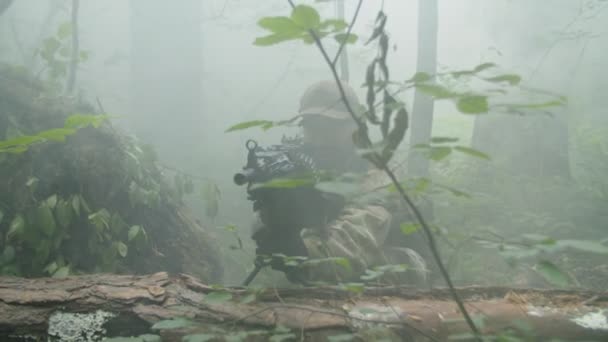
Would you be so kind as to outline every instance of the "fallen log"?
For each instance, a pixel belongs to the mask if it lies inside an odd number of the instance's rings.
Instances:
[[[7,341],[34,338],[80,341],[94,341],[121,336],[142,336],[131,341],[194,341],[221,340],[229,336],[241,336],[243,340],[268,340],[272,334],[276,340],[332,340],[368,340],[380,337],[391,340],[445,341],[451,336],[467,334],[468,329],[446,289],[424,291],[403,287],[352,288],[326,287],[273,289],[220,288],[204,284],[194,277],[182,274],[170,276],[166,272],[143,276],[101,274],[52,278],[30,279],[0,276],[0,340]],[[608,293],[583,290],[544,290],[495,287],[465,287],[458,290],[483,333],[493,335],[508,333],[542,341],[557,338],[565,340],[608,341]]]

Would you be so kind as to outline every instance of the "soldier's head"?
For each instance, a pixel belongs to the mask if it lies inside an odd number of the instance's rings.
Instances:
[[[333,81],[323,81],[313,84],[306,90],[301,98],[299,113],[302,117],[301,125],[303,129],[304,139],[307,143],[322,146],[345,146],[352,145],[352,135],[357,127],[349,112],[342,98],[337,83]],[[342,83],[345,94],[351,108],[357,113],[360,107],[358,99],[353,89],[345,83]]]

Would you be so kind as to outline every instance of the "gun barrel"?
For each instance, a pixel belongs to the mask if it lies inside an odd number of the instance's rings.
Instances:
[[[245,169],[241,172],[237,173],[233,176],[233,180],[236,185],[243,185],[249,182],[253,177],[255,173],[255,169],[251,168],[246,168],[248,169]]]

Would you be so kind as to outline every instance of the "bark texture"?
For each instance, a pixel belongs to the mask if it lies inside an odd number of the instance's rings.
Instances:
[[[105,323],[106,336],[130,336],[149,333],[151,325],[161,320],[183,317],[194,323],[185,327],[156,331],[164,341],[181,341],[184,335],[209,333],[210,329],[231,331],[273,330],[278,324],[287,328],[300,340],[324,340],[329,336],[350,333],[357,340],[367,340],[371,330],[384,329],[383,336],[393,340],[445,340],[452,335],[467,333],[467,328],[447,290],[439,289],[424,291],[400,287],[367,288],[363,293],[358,294],[332,287],[257,290],[254,301],[244,300],[253,292],[245,288],[218,289],[211,287],[188,275],[169,276],[166,272],[143,276],[132,276],[104,274],[53,278],[28,279],[8,277],[0,278],[0,339],[7,340],[12,336],[29,334],[47,337],[49,322],[55,313],[95,313],[101,310],[114,316]],[[606,341],[608,337],[608,292],[601,293],[582,290],[549,290],[467,287],[458,290],[467,303],[467,307],[474,316],[483,317],[483,333],[494,334],[513,329],[539,340],[547,339]],[[266,340],[269,336],[251,335],[247,340]],[[232,299],[217,301],[219,291]]]

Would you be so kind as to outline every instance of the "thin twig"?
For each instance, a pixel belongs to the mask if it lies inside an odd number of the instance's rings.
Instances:
[[[342,41],[336,54],[334,58],[331,63],[333,67],[335,67],[343,49],[344,49],[346,45],[351,32],[358,17],[359,12],[362,5],[363,0],[359,0],[355,13],[348,27],[346,34],[346,38]]]
[[[476,326],[455,289],[451,279],[441,259],[435,239],[428,224],[418,209],[405,192],[403,188],[383,159],[378,157],[377,153],[373,153],[377,162],[379,167],[384,171],[394,184],[402,198],[414,214],[416,219],[422,227],[427,237],[430,249],[435,260],[455,302],[456,302],[468,325],[479,341],[481,340],[479,331]],[[344,91],[342,83],[333,64],[317,34],[312,30],[308,30],[320,52],[330,68],[340,93],[342,99],[345,104],[347,110],[359,128],[360,132],[365,133],[361,138],[364,139],[363,143],[368,147],[372,145],[367,134],[367,128],[362,120],[357,116],[352,108]],[[287,0],[293,9],[295,5],[292,0]]]
[[[447,284],[452,296],[472,331],[479,338],[480,334],[457,292],[456,291],[451,279],[442,261],[433,233],[419,210],[411,200],[404,190],[392,171],[384,164],[383,169],[392,181],[403,199],[411,209],[424,231],[428,241],[430,249],[443,277]]]
[[[72,12],[71,23],[72,33],[71,60],[70,65],[69,74],[66,86],[66,92],[68,95],[72,93],[74,88],[79,58],[79,50],[78,27],[78,20],[79,0],[72,0]]]

